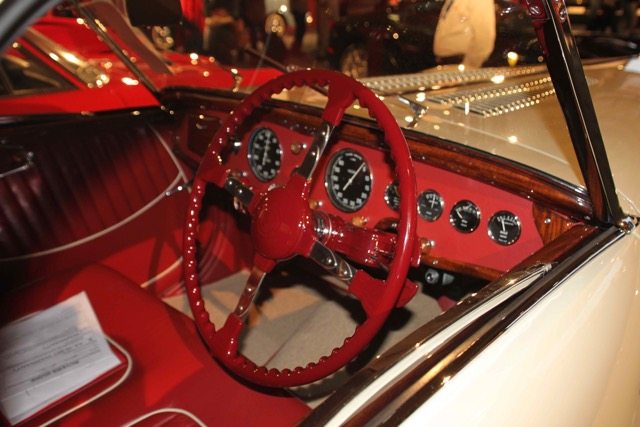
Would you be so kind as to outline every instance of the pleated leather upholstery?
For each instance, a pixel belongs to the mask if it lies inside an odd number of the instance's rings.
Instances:
[[[0,259],[27,256],[53,250],[93,236],[127,219],[165,192],[178,176],[178,171],[169,154],[149,125],[141,119],[130,118],[124,120],[92,121],[88,123],[68,123],[15,131],[4,144],[18,145],[34,153],[35,167],[0,179]],[[0,156],[7,154],[0,144]]]

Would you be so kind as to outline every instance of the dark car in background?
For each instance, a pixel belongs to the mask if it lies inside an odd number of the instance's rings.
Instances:
[[[336,22],[331,31],[329,48],[327,54],[330,62],[333,67],[355,77],[363,77],[369,75],[392,74],[406,72],[413,72],[432,67],[439,63],[432,49],[435,30],[444,0],[401,0],[396,6],[384,0],[369,8],[368,12],[357,14],[349,14]],[[522,7],[516,2],[509,0],[496,0],[496,20],[497,28],[496,47],[484,66],[498,66],[510,64],[538,62],[541,54],[529,17]]]
[[[332,67],[354,77],[415,72],[441,64],[456,63],[460,58],[437,58],[433,51],[433,41],[435,31],[444,0],[401,0],[396,4],[388,0],[369,1],[353,0],[359,6],[350,8],[332,27],[327,55]],[[542,52],[531,26],[530,18],[519,4],[511,0],[495,0],[497,33],[495,48],[484,66],[498,66],[522,64],[534,64],[543,61]],[[575,10],[570,8],[570,19],[576,26],[575,40],[582,58],[618,57],[638,54],[640,50],[637,37],[622,37],[616,34],[589,31],[580,15],[575,15]],[[583,7],[582,14],[586,13]]]

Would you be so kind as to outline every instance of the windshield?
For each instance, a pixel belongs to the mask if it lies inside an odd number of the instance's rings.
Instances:
[[[129,25],[137,20],[120,1],[97,0],[89,2],[64,2],[36,23],[37,30],[72,52],[109,67],[132,70],[117,83],[143,87],[158,99],[165,88],[191,87],[201,90],[221,90],[247,93],[277,75],[299,68],[320,68],[337,70],[358,79],[383,99],[402,127],[465,145],[534,167],[575,185],[586,186],[543,53],[527,11],[516,0],[344,0],[181,0],[182,20],[171,25]],[[628,69],[626,60],[640,50],[636,41],[636,10],[615,9],[612,18],[605,4],[594,6],[567,8],[576,46],[587,70],[587,83],[591,90],[604,87],[611,75],[605,69]],[[605,119],[605,140],[629,140],[624,127],[614,125],[610,96],[595,91],[594,101],[600,120]],[[322,108],[327,100],[322,93],[309,88],[282,93],[279,98]],[[354,105],[348,113],[367,117],[367,112]],[[614,102],[632,102],[618,95]]]
[[[485,78],[486,73],[469,73],[476,69],[505,67],[501,74],[515,74],[515,70],[544,64],[544,56],[528,14],[518,0],[345,0],[341,1],[309,0],[181,0],[182,20],[174,25],[148,25],[130,26],[124,2],[101,0],[81,3],[77,11],[70,2],[63,2],[38,24],[51,30],[46,34],[62,44],[73,44],[73,38],[82,38],[75,48],[86,56],[106,56],[109,49],[99,39],[81,34],[90,30],[104,31],[129,61],[129,65],[139,67],[140,79],[147,79],[154,89],[167,86],[167,75],[177,74],[174,65],[195,65],[193,71],[215,64],[215,70],[227,70],[234,82],[242,78],[236,71],[272,68],[285,72],[298,68],[332,68],[358,79],[383,76],[409,74],[442,68],[466,72],[462,82]],[[618,10],[614,28],[603,27],[602,10],[592,7],[569,7],[570,18],[578,23],[573,28],[582,58],[624,57],[640,52],[634,37],[635,20]],[[67,22],[66,37],[59,30],[66,17]],[[403,87],[394,92],[407,92],[417,88]],[[383,92],[393,92],[392,87],[384,87]],[[419,89],[423,82],[413,84]]]

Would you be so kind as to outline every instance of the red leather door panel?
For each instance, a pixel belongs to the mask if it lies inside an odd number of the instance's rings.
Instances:
[[[13,130],[4,145],[18,146],[33,153],[33,168],[0,178],[0,275],[5,281],[17,283],[33,280],[36,272],[38,276],[60,269],[116,257],[128,248],[125,259],[127,265],[110,265],[139,283],[163,271],[176,262],[180,255],[179,234],[182,223],[183,195],[166,197],[164,193],[185,181],[163,138],[148,121],[148,117],[122,115],[101,119],[77,121]],[[165,239],[171,249],[163,248],[161,257],[150,260],[149,253],[158,239]],[[0,145],[0,156],[7,155]],[[144,272],[135,276],[134,270]]]

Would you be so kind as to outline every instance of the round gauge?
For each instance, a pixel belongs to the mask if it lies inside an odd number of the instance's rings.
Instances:
[[[393,182],[386,187],[385,192],[384,198],[387,205],[392,209],[398,211],[400,204],[400,197],[397,183]]]
[[[480,222],[480,210],[474,203],[468,200],[461,200],[452,207],[449,217],[450,222],[454,228],[463,233],[471,233],[477,228]]]
[[[331,201],[337,208],[346,212],[354,212],[362,208],[367,201],[371,193],[372,177],[367,162],[361,154],[355,151],[346,149],[338,152],[331,159],[328,166],[325,179],[325,183],[326,189]]]
[[[521,225],[518,217],[514,214],[508,211],[499,211],[492,216],[488,224],[488,234],[496,243],[507,246],[516,242],[520,236],[521,232]]]
[[[248,158],[251,169],[257,178],[262,181],[268,181],[274,178],[278,172],[280,168],[282,156],[282,150],[277,136],[275,132],[268,128],[258,128],[253,133],[250,138],[248,146]]]
[[[420,216],[427,221],[435,221],[441,216],[444,206],[444,201],[440,195],[435,190],[427,190],[418,195],[418,211]]]

